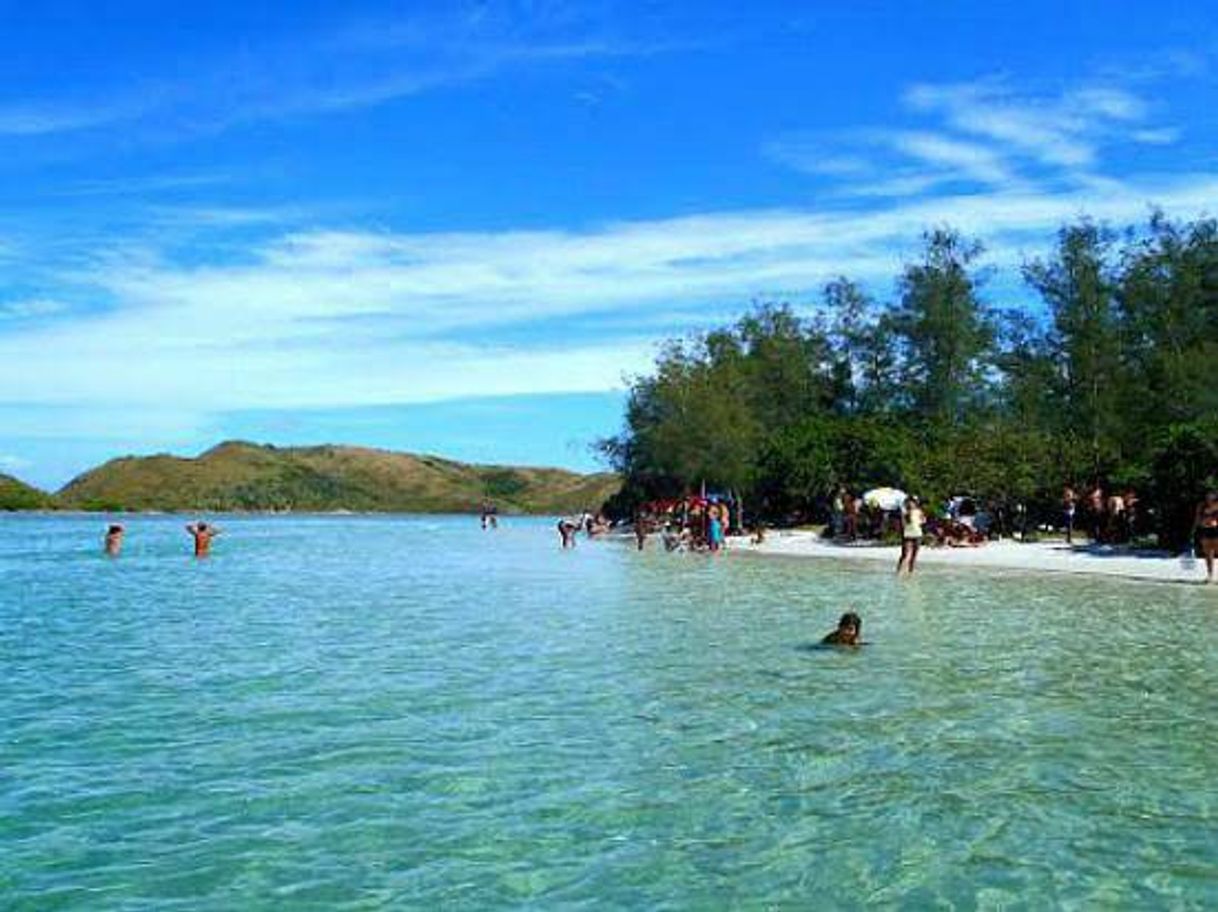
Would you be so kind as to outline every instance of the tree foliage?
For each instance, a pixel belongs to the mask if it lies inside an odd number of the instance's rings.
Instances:
[[[841,276],[824,286],[815,318],[803,317],[787,304],[761,304],[729,327],[666,346],[651,373],[632,382],[623,434],[601,443],[601,450],[627,480],[619,506],[709,487],[735,490],[758,513],[774,519],[818,515],[836,486],[898,485],[933,499],[960,491],[1053,513],[1063,484],[1134,485],[1152,508],[1161,540],[1176,545],[1187,532],[1188,512],[1205,485],[1218,482],[1218,334],[1218,222],[1174,223],[1157,214],[1143,230],[1117,233],[1085,219],[1061,229],[1051,253],[1023,265],[1024,294],[1018,302],[986,301],[981,245],[946,227],[925,234],[921,254],[898,276],[896,300],[878,303],[857,283]]]

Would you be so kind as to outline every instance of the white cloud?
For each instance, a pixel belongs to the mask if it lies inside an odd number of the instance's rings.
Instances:
[[[541,6],[492,3],[478,4],[493,15],[469,15],[467,10],[438,6],[409,18],[358,22],[327,34],[297,35],[277,43],[268,41],[218,60],[181,60],[178,70],[192,75],[142,74],[100,96],[93,84],[68,85],[63,96],[20,99],[0,109],[0,135],[32,137],[140,125],[153,137],[216,132],[240,124],[369,108],[441,88],[483,80],[508,69],[583,60],[645,56],[688,48],[688,44],[609,38],[596,17],[588,13],[551,15]]]
[[[1173,128],[1157,128],[1151,129],[1136,130],[1131,134],[1131,138],[1138,143],[1153,145],[1168,145],[1176,142],[1180,136],[1180,130]]]
[[[646,369],[655,350],[647,329],[631,326],[633,315],[686,314],[699,301],[743,303],[779,289],[811,289],[841,272],[885,288],[917,245],[918,234],[928,226],[948,223],[985,240],[997,262],[1014,262],[1050,243],[1056,227],[1083,214],[1120,223],[1141,220],[1154,202],[1173,215],[1194,216],[1218,196],[1218,174],[1199,174],[1158,182],[1102,182],[1070,191],[1003,190],[892,203],[871,211],[789,209],[731,212],[607,225],[594,230],[415,234],[318,231],[286,235],[251,251],[248,262],[199,266],[173,262],[154,254],[98,257],[92,272],[71,276],[113,307],[95,315],[0,331],[0,401],[93,406],[139,417],[147,409],[206,413],[233,409],[409,403],[472,396],[619,389],[623,373]],[[567,322],[597,314],[606,318],[598,341],[572,341]],[[501,341],[506,327],[535,327],[535,342],[509,345]]]
[[[232,178],[228,175],[198,173],[194,174],[159,174],[131,177],[83,180],[74,182],[57,190],[48,191],[52,196],[107,196],[140,195],[217,185],[231,182]]]
[[[53,315],[67,311],[68,307],[64,302],[48,298],[37,297],[6,301],[0,301],[0,321],[11,320],[29,320]]]
[[[911,85],[901,99],[914,117],[935,120],[933,128],[892,127],[850,130],[834,134],[794,134],[768,142],[761,151],[769,158],[808,174],[826,178],[833,195],[858,198],[914,197],[932,192],[957,191],[966,185],[1017,192],[1050,187],[1088,190],[1102,180],[1100,154],[1106,146],[1122,144],[1165,145],[1178,139],[1177,128],[1148,124],[1152,106],[1142,97],[1112,81],[1092,82],[1050,94],[1019,91],[1004,80],[991,78],[962,83]]]
[[[24,458],[10,454],[0,454],[0,471],[4,471],[10,473],[22,470],[31,466],[31,462]]]
[[[901,151],[932,166],[938,166],[985,183],[1002,184],[1012,181],[1013,176],[1000,155],[988,147],[929,132],[900,132],[893,134],[891,141]]]
[[[951,128],[993,142],[1006,151],[1030,155],[1048,165],[1069,168],[1089,167],[1096,161],[1098,144],[1114,136],[1124,137],[1129,125],[1142,121],[1150,111],[1144,99],[1127,90],[1113,85],[1087,85],[1056,95],[1040,95],[1017,92],[1004,82],[992,79],[959,84],[920,84],[910,87],[905,94],[905,101],[913,110],[941,115]]]

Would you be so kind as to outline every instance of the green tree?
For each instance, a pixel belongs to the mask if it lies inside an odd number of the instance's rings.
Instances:
[[[1218,363],[1218,337],[1213,329],[1218,325],[1218,223],[1210,219],[1182,226],[1155,215],[1146,239],[1126,250],[1118,295],[1123,323],[1126,364],[1138,379],[1136,394],[1123,404],[1137,419],[1137,426],[1187,423],[1199,416],[1218,414],[1218,385],[1214,381],[1214,365]],[[1146,439],[1135,430],[1132,446]]]
[[[936,229],[924,235],[925,247],[922,261],[906,266],[900,282],[901,299],[893,315],[893,327],[901,337],[906,377],[916,415],[947,428],[960,425],[972,407],[984,400],[986,371],[994,335],[989,315],[977,297],[979,278],[973,264],[983,249],[951,229]]]
[[[1120,327],[1115,307],[1115,281],[1110,263],[1111,233],[1087,221],[1061,229],[1057,249],[1050,258],[1031,262],[1024,267],[1024,277],[1047,304],[1054,324],[1050,340],[1050,355],[1058,371],[1051,388],[1057,396],[1056,430],[1067,443],[1067,450],[1074,451],[1076,441],[1086,451],[1086,469],[1095,480],[1111,470],[1119,455],[1117,447],[1121,396],[1118,383],[1121,373]]]

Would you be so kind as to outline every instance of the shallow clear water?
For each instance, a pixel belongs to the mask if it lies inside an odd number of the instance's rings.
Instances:
[[[494,534],[468,518],[229,518],[212,560],[191,560],[180,518],[133,518],[122,559],[102,558],[98,519],[9,517],[0,523],[0,901],[14,909],[505,908],[935,907],[1218,907],[1218,594],[1201,588],[932,569],[904,582],[878,567],[739,556],[706,559],[590,542],[563,554],[549,522],[510,519]],[[854,653],[808,649],[847,606],[860,610],[869,647]]]

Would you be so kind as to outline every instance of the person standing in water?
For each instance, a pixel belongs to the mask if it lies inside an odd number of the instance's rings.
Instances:
[[[200,558],[209,556],[212,539],[221,532],[218,528],[203,521],[199,521],[193,524],[188,524],[185,528],[192,536],[194,540],[194,556]]]
[[[1207,583],[1213,583],[1215,558],[1218,557],[1218,492],[1209,491],[1196,510],[1194,525],[1194,534],[1197,539],[1201,553],[1206,565]]]
[[[652,523],[649,516],[640,511],[636,514],[633,526],[637,549],[640,552],[644,550],[648,535],[652,530]]]
[[[561,546],[564,550],[576,547],[576,535],[580,527],[581,520],[575,520],[568,518],[559,519],[557,526],[561,540]]]
[[[911,496],[906,499],[901,515],[902,546],[896,572],[900,574],[903,569],[909,574],[913,573],[923,534],[923,526],[925,522],[925,515],[920,506],[918,498]]]
[[[483,530],[489,529],[497,529],[498,522],[497,517],[497,506],[493,503],[489,501],[484,501],[481,510],[481,526]]]
[[[105,554],[111,557],[116,557],[120,554],[123,542],[125,532],[124,527],[120,524],[111,524],[108,527],[104,540],[104,548]]]

